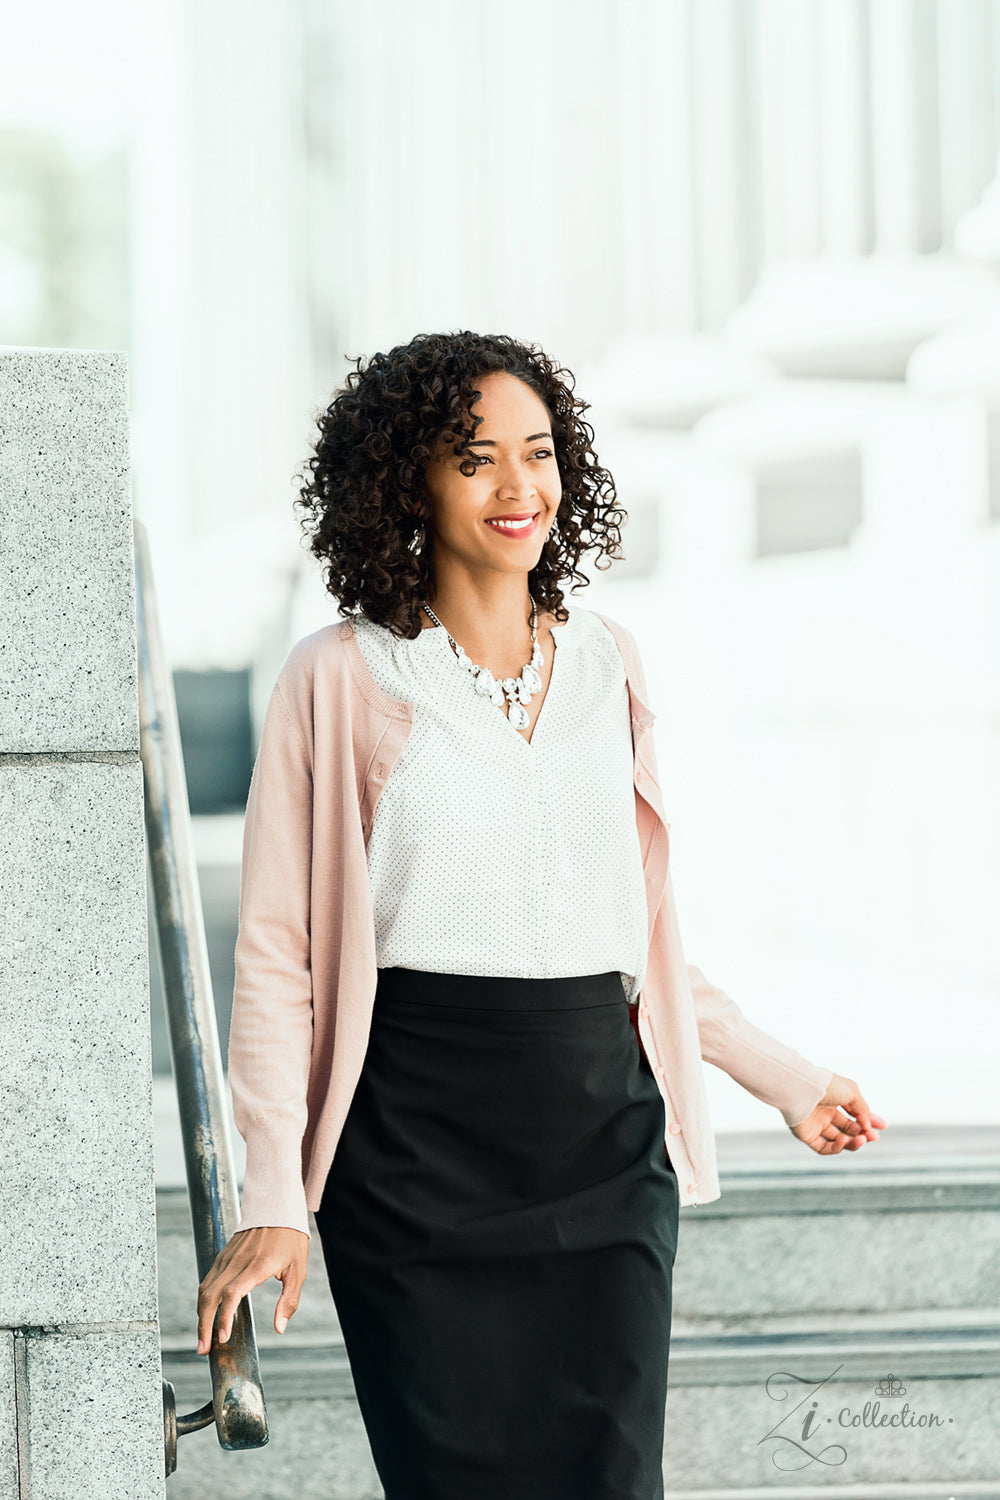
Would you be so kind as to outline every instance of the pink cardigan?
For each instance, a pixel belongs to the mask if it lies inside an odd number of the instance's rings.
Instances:
[[[378,977],[366,845],[378,797],[410,732],[415,706],[386,696],[370,675],[349,620],[322,627],[291,647],[271,692],[248,796],[244,831],[229,1068],[234,1117],[247,1148],[240,1228],[283,1225],[309,1233],[307,1213],[318,1206],[365,1056]],[[833,1075],[753,1025],[730,998],[684,959],[669,871],[669,826],[664,817],[640,657],[633,635],[617,621],[598,615],[616,639],[626,669],[633,732],[636,817],[647,890],[650,940],[646,974],[634,1024],[666,1105],[666,1150],[676,1171],[682,1206],[710,1202],[721,1195],[701,1059],[721,1067],[753,1095],[778,1108],[789,1127],[805,1118],[823,1096]]]

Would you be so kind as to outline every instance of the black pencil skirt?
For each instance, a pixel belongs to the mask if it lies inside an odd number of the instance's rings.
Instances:
[[[387,1500],[660,1500],[673,1266],[679,1206],[676,1178],[665,1151],[665,1105],[630,1021],[619,972],[555,979],[477,977],[385,967],[379,971],[369,1049],[315,1219],[366,1431]]]

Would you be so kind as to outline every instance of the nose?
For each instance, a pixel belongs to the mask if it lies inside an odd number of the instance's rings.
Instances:
[[[498,465],[497,488],[499,495],[515,501],[533,501],[538,497],[534,477],[528,464],[512,457],[507,463]]]

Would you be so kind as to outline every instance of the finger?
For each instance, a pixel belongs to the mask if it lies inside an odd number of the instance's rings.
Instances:
[[[232,1279],[234,1265],[236,1274],[252,1261],[243,1242],[250,1231],[237,1231],[218,1254],[212,1266],[199,1285],[197,1304],[198,1319],[197,1352],[208,1353],[211,1346],[211,1337],[216,1311],[219,1306],[228,1281]]]
[[[297,1263],[292,1263],[281,1276],[283,1289],[276,1305],[274,1324],[277,1334],[283,1334],[291,1318],[298,1308],[307,1272]]]
[[[236,1315],[244,1299],[254,1287],[237,1284],[237,1289],[228,1288],[219,1309],[218,1324],[218,1337],[220,1343],[227,1343],[231,1336]]]
[[[845,1115],[841,1115],[829,1122],[829,1134],[824,1133],[826,1141],[826,1154],[835,1155],[844,1150],[849,1143],[853,1141],[852,1131],[859,1127]]]
[[[217,1270],[218,1261],[200,1285],[197,1301],[198,1325],[198,1352],[207,1352],[211,1342],[211,1334],[217,1310],[221,1303],[230,1279],[224,1271]]]
[[[228,1285],[199,1318],[198,1331],[198,1353],[210,1353],[212,1342],[213,1328],[217,1331],[219,1342],[224,1343],[229,1339],[236,1309],[246,1293],[242,1291],[234,1295]]]
[[[867,1133],[867,1138],[872,1141],[879,1140],[879,1131],[886,1128],[886,1123],[882,1116],[869,1112],[870,1127]]]
[[[267,1267],[262,1268],[254,1261],[249,1266],[230,1276],[229,1280],[209,1293],[205,1300],[204,1308],[199,1297],[199,1352],[208,1352],[211,1346],[211,1336],[214,1319],[214,1310],[218,1309],[217,1326],[219,1341],[224,1343],[229,1339],[236,1310],[245,1296],[270,1274]]]
[[[197,1348],[199,1353],[207,1353],[211,1345],[211,1336],[217,1310],[221,1304],[227,1285],[226,1275],[217,1273],[218,1260],[200,1286],[197,1301],[198,1327],[198,1337]]]
[[[221,1300],[222,1292],[221,1286],[217,1292],[200,1293],[198,1302],[197,1352],[201,1354],[208,1353],[211,1346],[211,1336],[217,1309]]]
[[[841,1106],[855,1117],[861,1128],[870,1139],[874,1134],[870,1109],[863,1095],[858,1090],[846,1104]]]
[[[225,1289],[219,1306],[218,1325],[219,1342],[226,1343],[231,1335],[234,1318],[241,1303],[258,1286],[267,1280],[273,1274],[271,1268],[274,1263],[255,1257],[240,1273],[232,1278]]]

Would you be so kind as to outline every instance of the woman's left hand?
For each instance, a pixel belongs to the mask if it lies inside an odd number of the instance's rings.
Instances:
[[[845,1149],[857,1150],[867,1141],[877,1141],[879,1130],[886,1128],[886,1120],[871,1112],[855,1081],[834,1073],[825,1095],[806,1118],[791,1128],[793,1134],[819,1154],[834,1154]]]

